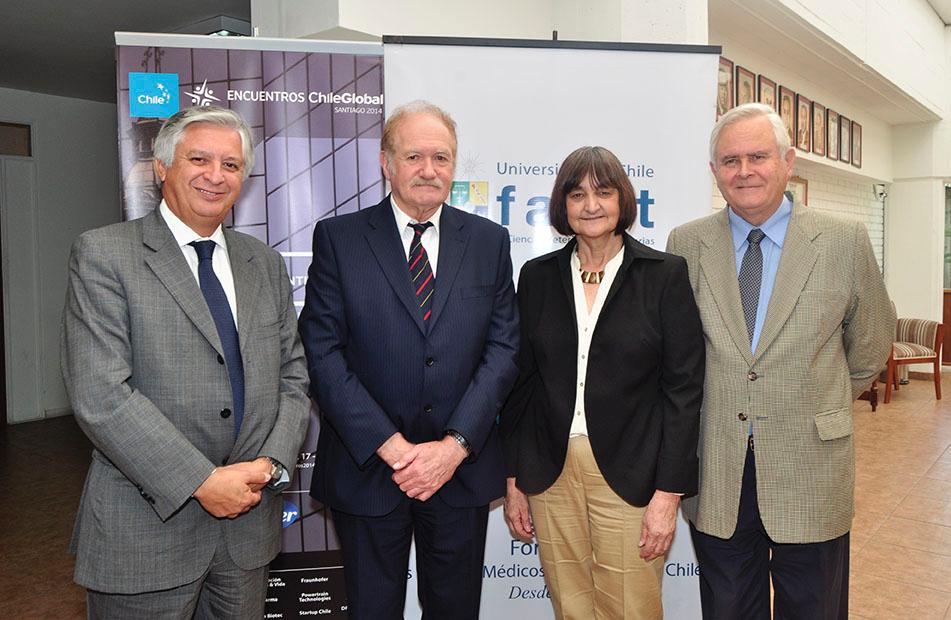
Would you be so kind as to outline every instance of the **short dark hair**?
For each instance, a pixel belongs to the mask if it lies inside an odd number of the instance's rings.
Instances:
[[[585,177],[589,177],[592,186],[599,188],[612,188],[618,191],[620,212],[615,234],[620,234],[629,228],[636,220],[637,208],[634,189],[618,158],[608,149],[598,146],[585,146],[577,149],[568,155],[560,167],[555,180],[549,204],[549,222],[561,235],[571,235],[575,234],[568,224],[566,198],[569,193],[580,186]]]

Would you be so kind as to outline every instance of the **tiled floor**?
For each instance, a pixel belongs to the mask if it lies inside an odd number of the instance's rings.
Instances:
[[[951,620],[951,402],[948,390],[951,385],[951,375],[945,373],[943,384],[944,400],[935,402],[933,385],[930,381],[914,380],[894,395],[891,404],[883,405],[873,415],[867,402],[861,401],[854,406],[856,453],[856,516],[852,531],[852,560],[850,604],[852,618],[883,620]]]
[[[949,398],[936,403],[931,382],[916,379],[895,394],[892,402],[872,413],[866,401],[855,404],[855,431],[857,455],[856,516],[852,532],[852,586],[850,598],[851,618],[882,620],[951,620],[951,375],[945,374],[944,389]],[[83,590],[71,582],[73,559],[66,551],[73,519],[88,462],[90,446],[71,418],[59,419],[0,428],[0,619],[83,618],[85,611]]]

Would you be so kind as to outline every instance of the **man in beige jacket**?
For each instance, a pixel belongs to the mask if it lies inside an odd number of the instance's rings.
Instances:
[[[775,591],[774,618],[845,619],[848,615],[849,532],[853,515],[854,459],[851,403],[883,369],[894,337],[895,316],[863,224],[819,214],[791,201],[783,194],[796,157],[780,117],[762,104],[744,104],[722,116],[711,134],[711,168],[728,208],[677,228],[669,236],[668,251],[687,258],[691,281],[701,314],[706,342],[706,377],[699,446],[700,494],[683,500],[700,566],[701,599],[704,619],[770,618],[770,577]]]

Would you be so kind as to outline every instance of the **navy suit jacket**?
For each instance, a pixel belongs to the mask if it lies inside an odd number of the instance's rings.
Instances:
[[[518,321],[507,230],[488,220],[444,205],[440,218],[439,256],[431,318],[424,325],[411,284],[404,250],[388,196],[376,207],[318,222],[314,230],[313,257],[306,289],[306,302],[299,321],[312,381],[312,392],[323,414],[311,490],[312,497],[340,511],[361,516],[378,516],[390,513],[405,496],[391,478],[392,469],[375,454],[380,445],[398,430],[412,443],[440,440],[450,428],[467,438],[474,451],[438,493],[448,505],[460,507],[484,506],[505,491],[503,458],[497,431],[497,416],[517,374]]]

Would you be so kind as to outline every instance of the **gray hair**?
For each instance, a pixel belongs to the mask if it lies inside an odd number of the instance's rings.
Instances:
[[[720,134],[723,129],[742,120],[763,116],[767,118],[771,124],[780,156],[784,156],[792,146],[783,119],[770,106],[759,103],[747,103],[732,108],[720,117],[711,133],[709,145],[709,160],[713,166],[717,168],[716,151]]]
[[[457,146],[456,123],[446,111],[436,105],[424,100],[415,100],[397,107],[389,115],[384,126],[380,143],[381,151],[385,153],[388,163],[395,154],[395,136],[399,125],[407,115],[416,114],[428,114],[440,120],[452,136],[452,154],[455,159]]]
[[[247,178],[253,168],[255,160],[251,130],[246,122],[235,112],[229,109],[213,106],[187,107],[171,116],[163,125],[159,131],[154,144],[154,157],[166,167],[170,167],[174,159],[175,150],[181,141],[188,126],[194,123],[208,123],[221,126],[235,130],[241,137],[243,161],[243,179]]]

